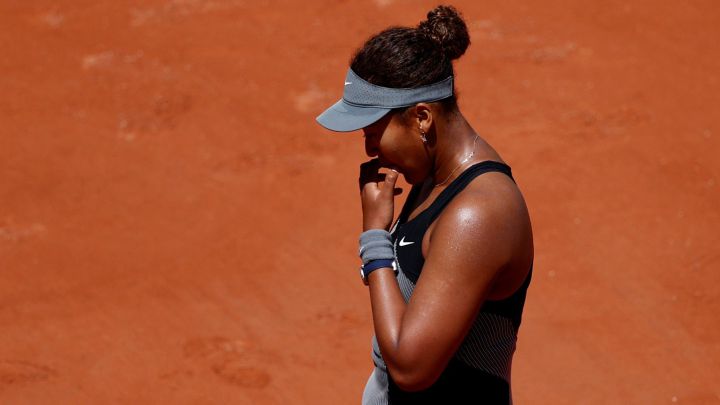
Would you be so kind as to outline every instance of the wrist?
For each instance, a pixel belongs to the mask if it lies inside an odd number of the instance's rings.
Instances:
[[[397,268],[395,260],[385,259],[376,259],[378,260],[373,260],[361,266],[360,269],[361,278],[365,285],[369,285],[369,276],[377,270],[384,269],[392,269],[396,275],[397,273]]]
[[[377,230],[383,230],[387,231],[389,226],[389,225],[384,224],[376,222],[370,222],[372,221],[365,222],[364,220],[363,225],[363,232],[376,229]]]
[[[359,240],[359,255],[362,261],[362,265],[360,269],[361,277],[365,285],[369,284],[367,278],[369,274],[378,269],[383,268],[391,268],[397,272],[396,268],[394,247],[390,233],[383,229],[370,229],[361,234]]]
[[[359,255],[363,263],[366,264],[372,260],[385,259],[389,259],[391,260],[395,258],[395,253],[390,233],[383,229],[371,229],[361,233],[359,240]]]

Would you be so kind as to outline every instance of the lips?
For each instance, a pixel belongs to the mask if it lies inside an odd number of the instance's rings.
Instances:
[[[397,166],[387,162],[381,159],[379,162],[380,163],[380,167],[387,168],[395,171],[398,172],[400,171]]]

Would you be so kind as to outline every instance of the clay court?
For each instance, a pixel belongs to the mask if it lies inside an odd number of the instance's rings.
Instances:
[[[404,0],[330,1],[169,0],[29,1],[4,0],[0,5],[0,396],[1,404],[357,404],[371,369],[370,346],[372,323],[368,294],[358,277],[357,237],[362,227],[356,174],[365,157],[361,134],[334,134],[315,124],[314,117],[340,96],[349,58],[368,36],[390,25],[415,25],[436,2]],[[457,0],[471,31],[472,45],[456,65],[460,110],[511,166],[529,206],[534,227],[536,260],[513,366],[513,393],[516,404],[720,404],[720,5],[715,1],[480,1]]]

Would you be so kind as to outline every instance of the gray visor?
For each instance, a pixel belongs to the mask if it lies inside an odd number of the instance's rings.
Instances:
[[[341,132],[349,132],[363,128],[379,120],[393,109],[407,107],[423,102],[434,102],[453,96],[453,77],[451,76],[439,82],[416,88],[390,88],[374,85],[361,78],[348,68],[344,87],[343,98],[319,115],[316,119],[319,124],[330,130]]]

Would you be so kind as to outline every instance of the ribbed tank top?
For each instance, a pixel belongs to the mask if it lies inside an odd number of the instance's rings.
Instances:
[[[484,302],[468,334],[444,371],[434,385],[423,391],[410,393],[400,390],[388,377],[388,399],[390,404],[508,404],[512,403],[510,384],[511,365],[524,304],[532,272],[532,266],[522,286],[507,299]],[[420,186],[413,187],[397,221],[391,232],[399,271],[398,282],[404,298],[408,301],[420,276],[424,263],[421,242],[428,228],[455,196],[459,193],[476,177],[488,172],[501,172],[513,179],[510,167],[500,162],[484,161],[471,166],[446,187],[428,207],[411,220],[408,220],[414,202],[420,191]],[[374,356],[381,357],[377,341],[373,339]]]

